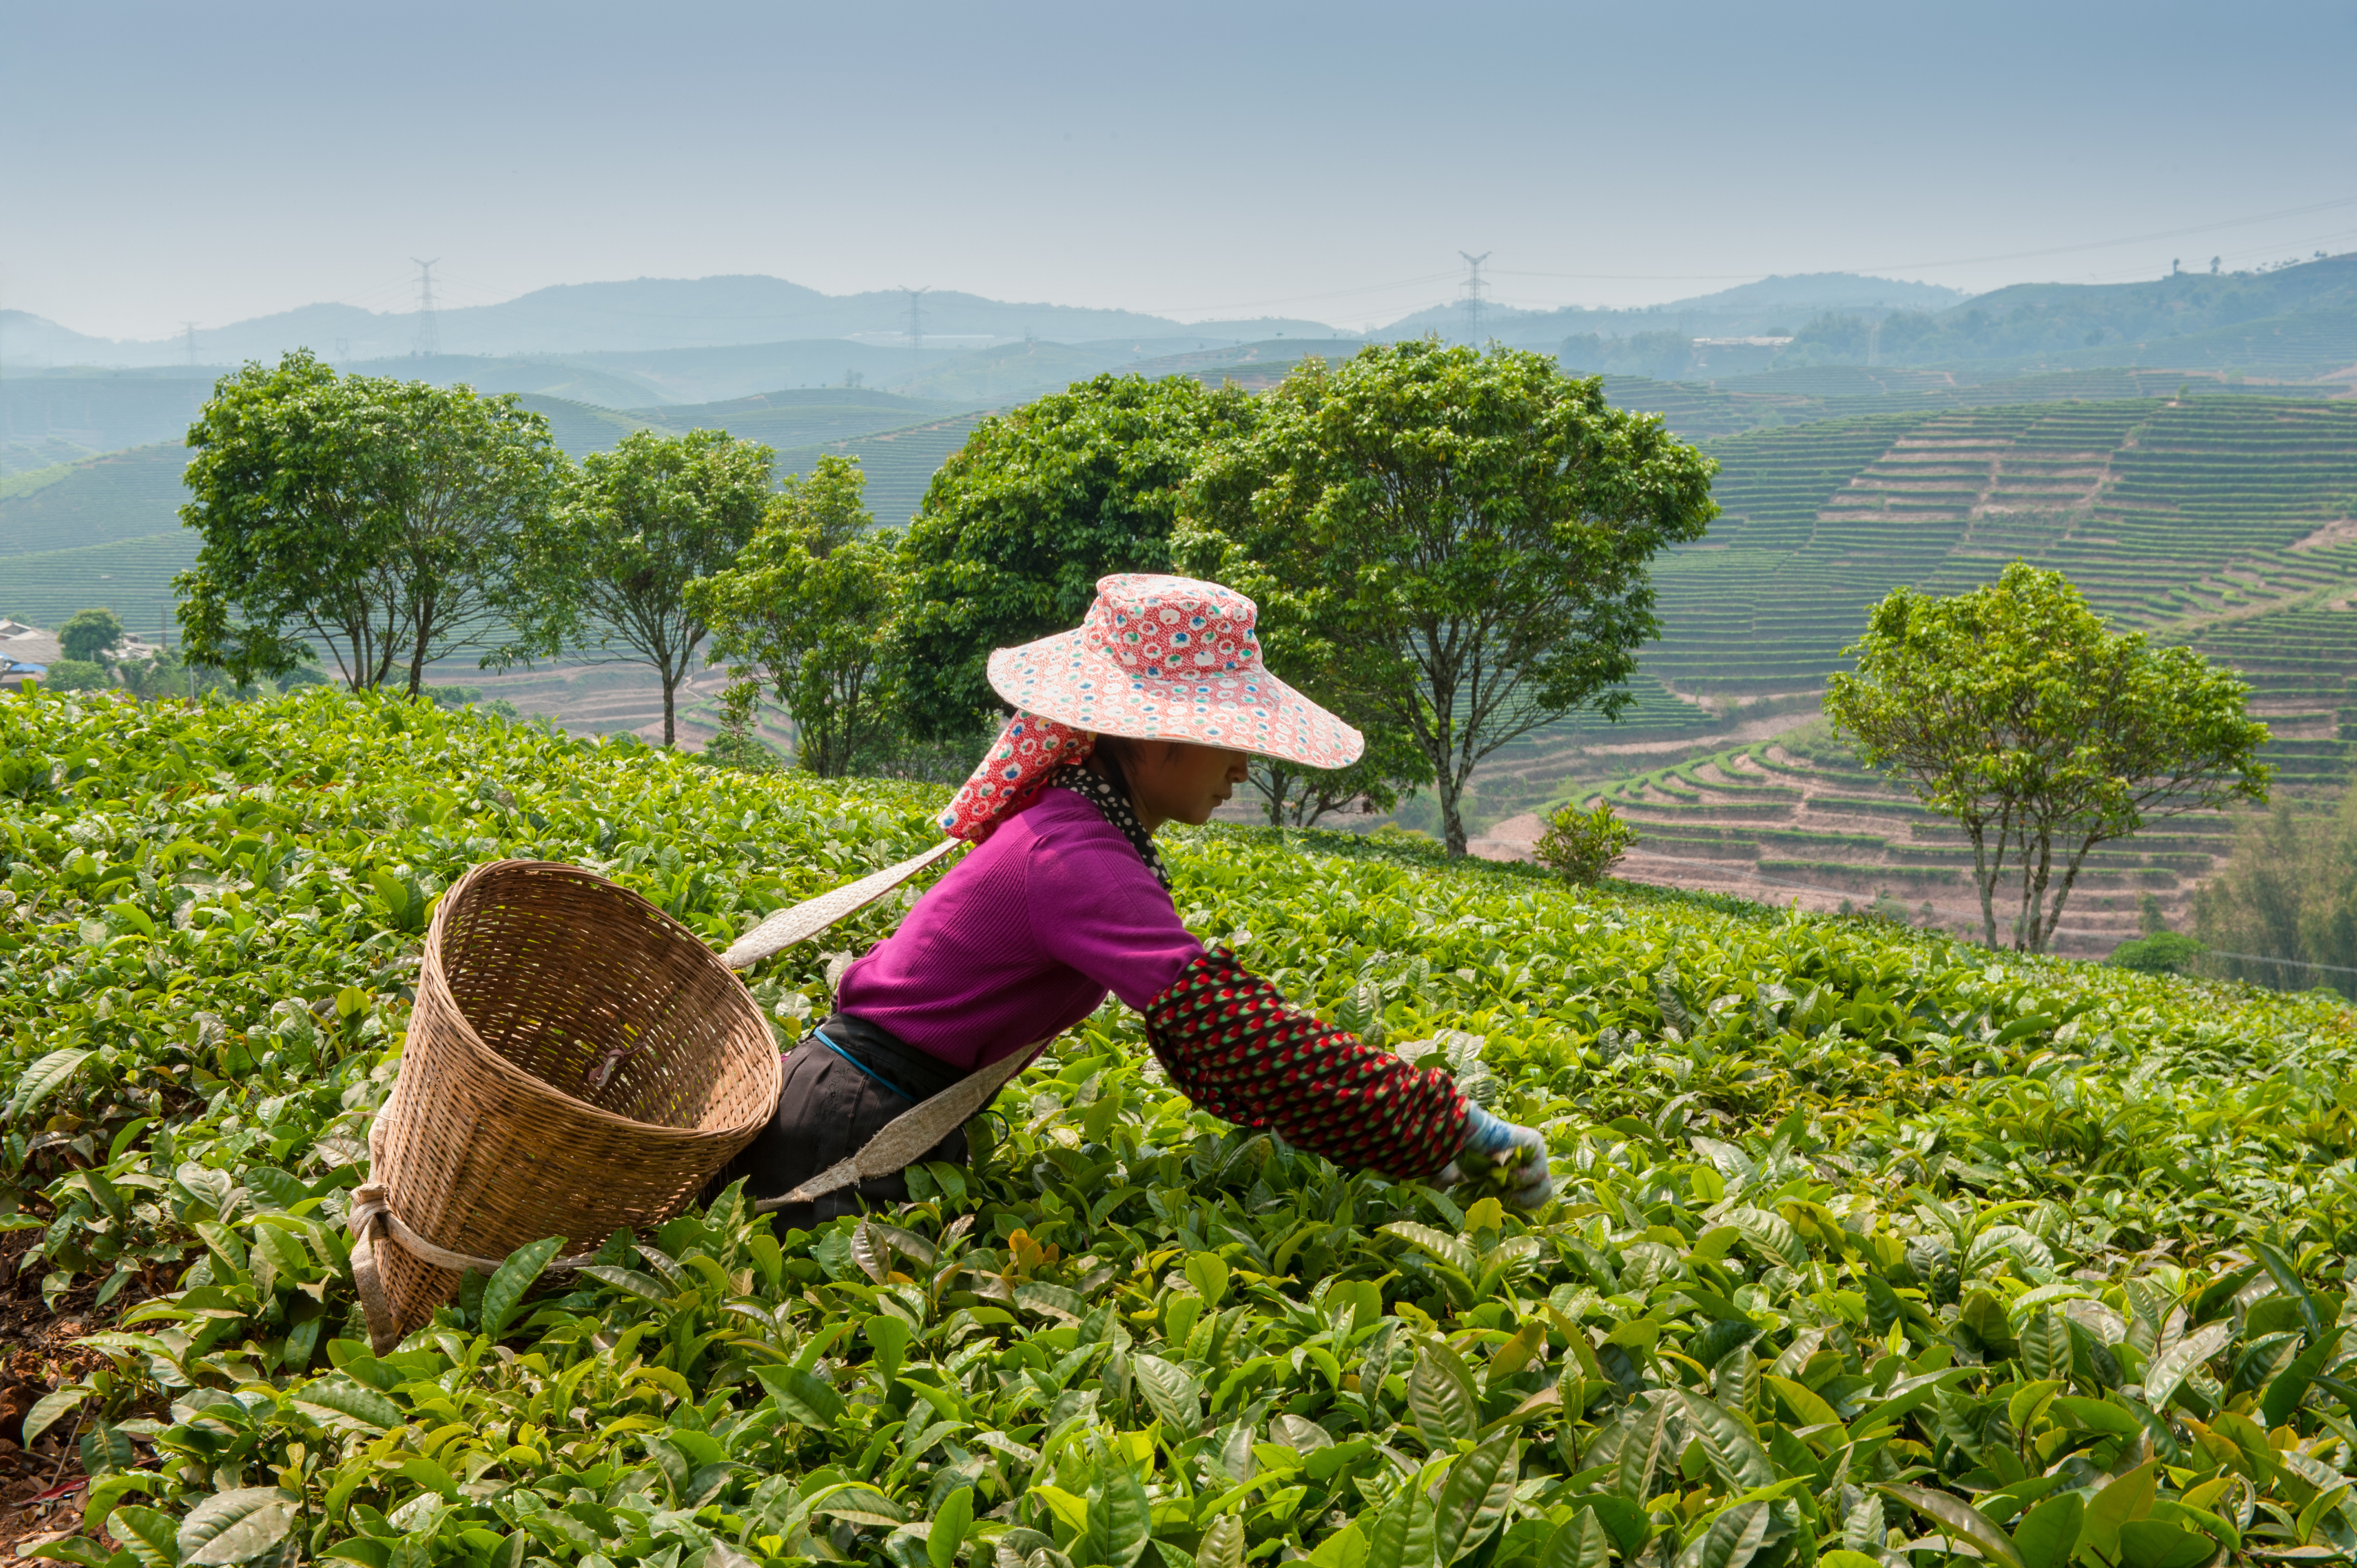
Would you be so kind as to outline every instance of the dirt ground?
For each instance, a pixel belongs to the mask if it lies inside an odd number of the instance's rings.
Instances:
[[[80,1459],[77,1417],[68,1416],[39,1435],[29,1450],[22,1441],[24,1415],[48,1392],[106,1363],[96,1352],[75,1348],[73,1341],[96,1326],[88,1306],[92,1293],[85,1288],[60,1301],[54,1314],[40,1301],[38,1276],[19,1273],[14,1264],[41,1232],[25,1230],[0,1238],[0,1555],[20,1556],[46,1541],[80,1531],[86,1483]]]

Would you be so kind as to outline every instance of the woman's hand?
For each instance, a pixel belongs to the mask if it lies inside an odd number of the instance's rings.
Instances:
[[[1504,1121],[1469,1102],[1462,1146],[1451,1165],[1442,1173],[1439,1185],[1449,1186],[1452,1176],[1470,1183],[1484,1195],[1494,1195],[1509,1206],[1526,1210],[1538,1208],[1552,1198],[1552,1180],[1548,1166],[1548,1151],[1543,1135],[1538,1131]]]

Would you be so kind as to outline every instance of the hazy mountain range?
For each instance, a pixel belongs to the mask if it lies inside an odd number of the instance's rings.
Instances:
[[[909,297],[897,289],[834,296],[776,277],[730,276],[687,280],[650,279],[547,287],[497,305],[436,309],[433,325],[439,353],[474,356],[626,352],[851,338],[908,340]],[[120,368],[269,359],[299,345],[342,363],[410,355],[422,346],[418,312],[379,313],[339,304],[317,304],[178,338],[145,341],[100,338],[21,311],[0,310],[0,369],[74,366]],[[1625,336],[1685,323],[1700,335],[1796,328],[1811,315],[1829,311],[1938,310],[1966,297],[1948,288],[1843,274],[1772,278],[1647,309],[1533,311],[1485,306],[1480,324],[1509,341],[1552,341],[1577,333]],[[1271,318],[1187,324],[1142,313],[997,301],[952,290],[923,294],[921,330],[936,348],[1030,338],[1069,343],[1105,341],[1129,335],[1165,342],[1197,338],[1209,345],[1305,336],[1325,338],[1360,336],[1312,320]],[[1458,330],[1466,317],[1460,303],[1419,311],[1372,334],[1382,338]]]
[[[323,304],[196,334],[194,340],[122,341],[92,338],[23,312],[0,311],[0,381],[211,377],[225,366],[304,346],[343,367],[626,408],[702,403],[770,391],[866,385],[975,405],[996,403],[1110,369],[1208,353],[1286,360],[1297,344],[1331,358],[1361,342],[1434,334],[1453,341],[1494,341],[1549,354],[1571,370],[1702,381],[1826,365],[2008,366],[2013,373],[2123,366],[2243,371],[2294,380],[2357,374],[2357,252],[2245,273],[2190,273],[2115,285],[2016,285],[1971,297],[1937,285],[1838,273],[1772,277],[1643,309],[1523,309],[1458,299],[1358,333],[1292,317],[1185,324],[1140,313],[996,301],[951,291],[923,295],[922,348],[910,342],[906,295],[878,291],[838,297],[767,276],[646,281],[550,287],[499,305],[436,312],[436,354],[423,357],[420,316]],[[61,386],[41,394],[39,413],[9,406],[8,438],[86,442],[106,421],[69,407],[81,393]],[[188,395],[151,390],[144,400]]]
[[[909,295],[897,289],[836,296],[770,276],[726,276],[688,280],[650,279],[548,287],[496,305],[436,309],[433,325],[439,353],[474,356],[624,352],[882,337],[905,340],[909,326]],[[951,290],[921,295],[921,331],[939,347],[973,347],[985,341],[1091,341],[1139,333],[1160,339],[1183,335],[1238,342],[1293,331],[1331,336],[1323,324],[1275,320],[1187,325],[1135,312],[996,301]],[[337,361],[381,360],[413,353],[422,346],[419,312],[380,313],[339,304],[316,305],[194,333],[193,358],[207,365],[271,358],[301,345]],[[129,367],[188,362],[192,348],[188,337],[135,342],[94,338],[24,312],[0,311],[0,365]]]

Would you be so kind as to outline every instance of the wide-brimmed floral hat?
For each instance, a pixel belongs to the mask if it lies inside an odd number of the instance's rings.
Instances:
[[[1270,673],[1263,664],[1254,601],[1215,583],[1161,575],[1122,573],[1099,579],[1097,596],[1080,628],[992,653],[987,669],[993,689],[1017,709],[941,822],[952,836],[977,838],[1029,800],[1055,768],[1087,757],[1097,735],[1185,741],[1252,753],[1310,768],[1336,769],[1358,760],[1365,746],[1361,733]]]
[[[1312,768],[1335,769],[1355,761],[1364,750],[1361,734],[1269,672],[1263,664],[1254,601],[1218,584],[1168,575],[1126,573],[1100,578],[1097,596],[1080,628],[992,653],[987,667],[991,685],[1016,708],[1092,733],[1187,741],[1254,753]]]

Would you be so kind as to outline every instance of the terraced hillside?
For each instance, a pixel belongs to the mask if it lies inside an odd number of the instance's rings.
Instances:
[[[211,390],[213,371],[174,369],[156,371],[12,372],[0,382],[0,473],[9,473],[160,441],[178,441]]]
[[[1823,908],[1889,891],[1952,926],[1974,915],[1953,854],[1906,797],[1860,776],[1799,786],[1805,800],[1757,794],[1774,737],[1813,714],[1815,695],[1875,601],[1899,583],[1952,594],[1987,580],[2015,556],[2066,571],[2104,613],[2164,640],[2185,642],[2244,673],[2272,729],[2281,786],[2297,797],[2335,793],[2352,780],[2357,702],[2357,405],[2207,396],[1876,416],[1747,435],[1707,444],[1724,466],[1716,489],[1727,514],[1701,544],[1674,551],[1656,569],[1665,638],[1644,655],[1638,706],[1617,726],[1590,720],[1549,731],[1500,757],[1477,782],[1494,854],[1518,853],[1537,836],[1536,805],[1598,790],[1625,807],[1649,835],[1631,873],[1677,886],[1735,887]],[[2216,823],[2169,830],[2199,843],[2139,844],[2118,873],[2177,913],[2218,842]],[[2081,941],[2104,951],[2123,931],[2084,905],[2072,918]]]
[[[647,422],[629,413],[585,403],[541,394],[524,394],[518,399],[522,407],[540,414],[548,422],[552,441],[575,458],[591,452],[609,450],[633,431],[649,427]]]
[[[176,510],[186,499],[179,478],[188,457],[185,448],[175,445],[141,447],[25,478],[26,488],[0,500],[0,612],[37,625],[55,626],[82,607],[110,605],[135,631],[159,631],[170,604],[169,577],[194,561],[195,538],[179,526]]]
[[[808,472],[821,456],[838,455],[857,457],[867,478],[866,502],[880,526],[903,526],[915,512],[932,477],[951,453],[961,447],[973,429],[990,411],[975,410],[899,428],[779,452],[778,471],[781,474]]]
[[[2015,556],[2067,572],[2104,613],[2157,630],[2290,607],[2357,578],[2357,404],[2196,397],[1878,416],[1738,436],[1708,444],[1723,468],[1716,489],[1724,514],[1703,542],[1667,554],[1656,572],[1665,638],[1645,656],[1646,672],[1689,697],[1727,698],[1816,687],[1862,625],[1867,607],[1899,583],[1953,593],[1986,580]]]
[[[1587,798],[1608,800],[1642,835],[1620,874],[1645,882],[1723,892],[1814,909],[1874,905],[1910,923],[1976,937],[1982,929],[1969,845],[1961,832],[1901,789],[1858,768],[1813,725],[1797,733],[1624,777]],[[2138,932],[2140,901],[2150,894],[2172,924],[2185,922],[2193,887],[2231,847],[2231,822],[2220,815],[2202,815],[2159,823],[2129,841],[2093,851],[2070,901],[2057,941],[2058,951],[2097,956]],[[2357,746],[2336,736],[2330,714],[2280,716],[2273,752],[2282,788],[2302,794],[2345,784]]]
[[[131,629],[153,638],[171,624],[171,576],[194,564],[199,541],[192,532],[178,530],[101,545],[19,554],[0,554],[0,612],[37,626],[55,628],[81,607],[112,607]]]
[[[866,389],[824,388],[779,391],[711,403],[631,409],[629,417],[671,431],[721,427],[738,438],[759,441],[782,451],[905,428],[912,424],[967,412],[972,404],[910,397]]]

